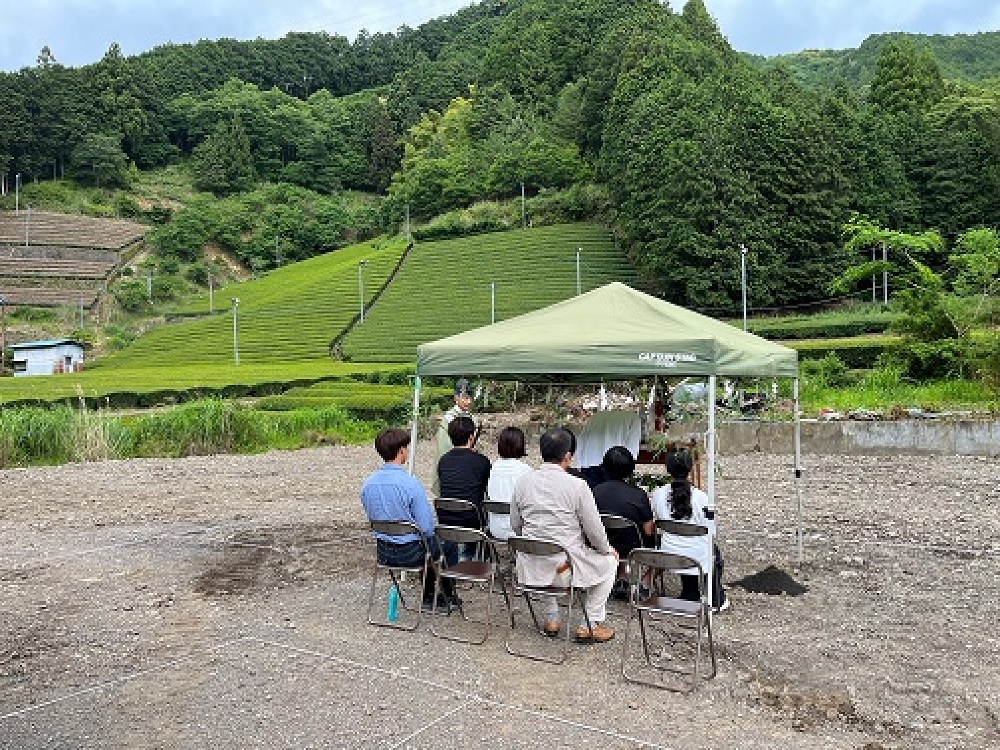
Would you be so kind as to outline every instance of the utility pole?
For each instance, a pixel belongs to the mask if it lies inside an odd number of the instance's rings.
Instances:
[[[281,257],[279,247],[279,239],[277,235],[275,237],[275,241],[274,245],[275,249],[275,258],[276,266],[281,267]]]
[[[888,283],[887,254],[887,245],[883,241],[882,246],[882,258],[884,266],[883,275],[883,301],[886,306],[888,303],[888,298],[889,294]]]
[[[358,262],[358,277],[359,291],[360,313],[360,323],[364,323],[365,305],[363,278],[363,268],[367,261],[363,259]]]
[[[21,173],[17,173],[15,176],[15,213],[19,213],[19,195],[21,184]]]
[[[582,248],[578,248],[576,254],[576,293],[578,297],[582,292],[581,271],[581,254]]]
[[[739,245],[741,252],[741,273],[742,295],[743,323],[743,330],[747,332],[747,267],[746,260],[747,250],[744,244]]]
[[[150,304],[152,303],[152,297],[151,290],[152,292],[151,281],[151,274],[147,273],[145,276],[146,280],[147,294],[147,299]]]
[[[496,286],[495,282],[490,282],[491,296],[491,324],[496,323],[495,308],[495,296]]]
[[[872,283],[872,300],[873,304],[877,302],[876,281],[876,277],[873,272]],[[876,251],[874,245],[871,250],[872,254],[872,263],[874,264],[876,261]]]
[[[525,184],[522,180],[521,185],[521,208],[522,228],[526,228],[526,209],[525,200],[526,202],[525,193]]]
[[[237,367],[239,364],[238,327],[238,312],[239,298],[232,298],[233,324],[233,339],[234,363]]]
[[[4,297],[0,296],[0,377],[4,374],[5,368],[6,346],[6,324],[5,319],[6,301]]]

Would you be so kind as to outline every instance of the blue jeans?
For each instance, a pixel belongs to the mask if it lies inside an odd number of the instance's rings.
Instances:
[[[424,545],[418,540],[398,544],[389,542],[382,539],[376,539],[377,549],[377,557],[380,564],[405,567],[410,566],[416,567],[423,564],[424,556]],[[428,601],[433,599],[435,584],[433,569],[429,568],[428,573],[423,580],[423,598]],[[433,561],[438,560],[441,556],[441,549],[438,538],[433,535],[427,538],[427,547]],[[454,595],[454,588],[450,580],[444,579],[442,583],[442,590],[445,595],[450,596]]]

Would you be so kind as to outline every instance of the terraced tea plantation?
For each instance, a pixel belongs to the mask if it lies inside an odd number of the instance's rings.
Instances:
[[[495,285],[495,314],[497,322],[570,298],[577,293],[577,255],[580,251],[580,283],[584,292],[615,280],[634,285],[636,273],[607,230],[595,225],[577,224],[535,228],[450,240],[417,244],[407,257],[395,279],[362,323],[352,329],[343,342],[343,354],[356,362],[414,362],[417,345],[491,323],[491,283]]]
[[[366,306],[370,303],[396,267],[407,247],[402,240],[369,243],[339,250],[276,270],[257,280],[230,285],[214,292],[215,315],[209,316],[209,300],[207,294],[178,311],[187,314],[203,313],[207,317],[161,326],[140,337],[128,349],[99,361],[97,367],[118,369],[204,363],[230,363],[234,361],[234,325],[231,298],[239,298],[237,334],[240,364],[275,363],[328,358],[331,341],[348,326],[360,311],[359,264],[363,262],[361,270]]]

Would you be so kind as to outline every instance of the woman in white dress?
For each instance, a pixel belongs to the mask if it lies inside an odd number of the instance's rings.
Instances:
[[[666,456],[665,466],[671,477],[671,485],[658,488],[653,492],[651,500],[655,517],[659,520],[671,520],[703,526],[709,530],[709,536],[688,537],[664,534],[661,543],[661,549],[668,552],[689,557],[698,561],[704,570],[708,570],[711,564],[713,551],[715,560],[713,580],[713,607],[722,610],[727,610],[729,603],[722,588],[723,561],[718,547],[710,544],[715,535],[714,510],[706,493],[690,484],[689,476],[693,462],[692,454],[686,450],[671,450]],[[691,574],[681,574],[681,598],[693,601],[699,600],[696,570],[691,568]]]
[[[488,498],[492,501],[510,502],[518,478],[534,469],[521,459],[526,455],[525,444],[525,436],[522,430],[516,427],[506,427],[500,433],[498,439],[498,451],[500,458],[493,463],[488,480],[487,489]],[[505,540],[512,535],[509,514],[489,513],[489,532],[495,539]]]

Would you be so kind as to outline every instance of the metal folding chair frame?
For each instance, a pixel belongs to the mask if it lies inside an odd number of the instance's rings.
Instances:
[[[507,541],[511,559],[511,585],[510,594],[505,593],[505,597],[509,619],[508,635],[505,644],[506,650],[513,655],[559,665],[565,661],[569,648],[570,635],[572,626],[573,600],[576,598],[587,624],[588,629],[593,627],[583,599],[583,590],[572,585],[573,571],[572,562],[563,546],[557,543],[512,535]],[[540,634],[545,634],[532,605],[532,597],[554,597],[558,603],[560,599],[565,599],[567,609],[565,626],[566,630],[559,658],[527,651],[514,649],[511,644],[511,636],[515,628],[515,620],[512,597],[523,596],[535,627]],[[534,586],[521,583],[517,580],[516,563],[518,553],[531,556],[563,555],[568,566],[569,583],[566,587],[554,586]]]
[[[473,502],[465,499],[446,497],[436,497],[434,501],[434,506],[439,518],[442,510],[453,513],[465,513],[474,512],[477,520],[477,529],[482,529],[484,525],[484,514],[478,506]],[[478,550],[477,559],[483,559],[483,548],[480,544],[477,548]]]
[[[414,610],[407,606],[396,573],[419,573],[422,586],[423,579],[430,571],[430,551],[426,537],[416,524],[405,520],[397,521],[371,521],[370,526],[373,534],[380,533],[392,536],[400,536],[410,534],[417,534],[424,548],[424,557],[423,564],[419,566],[403,566],[383,564],[378,561],[376,540],[376,553],[367,612],[367,624],[384,627],[407,631],[414,631],[419,627],[421,620],[421,605]],[[412,626],[404,625],[393,622],[372,620],[372,611],[375,601],[378,575],[381,570],[388,571],[390,578],[399,598],[399,605],[407,611],[415,612],[416,618]]]
[[[717,668],[713,637],[711,608],[706,600],[706,573],[698,562],[692,558],[652,549],[635,549],[628,556],[633,581],[637,580],[643,567],[671,572],[677,572],[694,568],[698,570],[699,601],[691,601],[662,596],[651,596],[647,599],[639,600],[634,585],[631,593],[623,640],[621,663],[621,674],[626,681],[671,690],[684,691],[683,687],[676,687],[658,680],[644,679],[629,674],[627,670],[628,647],[631,622],[638,615],[644,657],[648,666],[661,672],[673,672],[694,677],[688,692],[693,691],[701,681],[702,642],[706,637],[711,661],[711,672],[704,679],[713,679],[717,673]],[[646,629],[645,614],[695,621],[696,635],[694,666],[691,672],[656,662],[651,656]]]
[[[453,566],[446,566],[443,554],[435,563],[436,577],[434,607],[431,614],[437,615],[437,606],[442,580],[448,579],[476,584],[483,584],[487,586],[485,619],[481,621],[470,619],[466,614],[462,605],[457,606],[464,621],[484,625],[484,631],[481,639],[469,639],[441,632],[435,626],[435,619],[431,620],[431,632],[438,637],[459,642],[476,645],[483,644],[487,640],[491,626],[490,613],[491,600],[497,578],[495,545],[482,531],[439,524],[434,532],[440,541],[458,543],[474,543],[491,552],[491,560],[476,560],[460,562]],[[502,578],[500,578],[501,589],[505,590]]]

